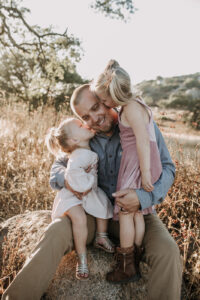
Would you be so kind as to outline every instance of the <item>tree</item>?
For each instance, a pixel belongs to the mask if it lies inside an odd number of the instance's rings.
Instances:
[[[68,34],[67,30],[63,33],[55,33],[51,25],[47,28],[42,28],[36,25],[31,27],[26,20],[26,15],[30,10],[21,6],[22,0],[0,0],[0,88],[9,94],[29,103],[29,107],[36,107],[41,104],[45,104],[49,102],[53,103],[56,107],[65,100],[64,96],[70,96],[73,88],[73,84],[79,84],[84,82],[76,70],[76,63],[80,61],[82,53],[82,49],[79,40],[72,35]],[[121,1],[116,0],[102,1],[95,0],[93,4],[94,9],[103,12],[112,17],[117,16],[118,18],[125,19],[124,11],[133,12],[133,6],[131,0]]]
[[[136,9],[133,4],[133,1],[131,0],[95,0],[91,5],[92,8],[98,12],[100,12],[109,17],[114,18],[120,19],[126,22],[130,15],[134,13]]]
[[[30,26],[25,19],[25,15],[29,10],[20,6],[21,1],[4,0],[0,0],[0,42],[1,46],[0,51],[1,58],[0,67],[0,88],[4,90],[11,95],[29,103],[29,107],[36,107],[41,104],[45,104],[50,100],[57,106],[57,96],[60,100],[60,95],[68,95],[71,89],[69,85],[73,83],[82,83],[83,81],[76,71],[76,63],[80,60],[82,50],[80,46],[80,41],[73,36],[68,34],[67,30],[62,34],[54,32],[52,27],[44,28],[37,26]]]

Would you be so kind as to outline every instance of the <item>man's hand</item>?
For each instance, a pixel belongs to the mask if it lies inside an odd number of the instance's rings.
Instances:
[[[126,189],[124,190],[118,191],[112,194],[113,196],[114,197],[115,197],[117,205],[120,207],[122,207],[124,211],[131,213],[137,212],[138,211],[140,207],[140,203],[139,201],[136,193],[135,190],[131,189]]]
[[[68,183],[66,179],[65,180],[65,185],[66,189],[73,193],[79,200],[83,200],[81,199],[88,194],[92,189],[92,188],[86,191],[81,193],[81,192],[74,191]]]

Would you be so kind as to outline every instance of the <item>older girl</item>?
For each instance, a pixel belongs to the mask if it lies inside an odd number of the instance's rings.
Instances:
[[[107,106],[111,108],[121,106],[118,120],[120,132],[121,143],[123,151],[118,178],[117,190],[123,190],[129,188],[138,189],[142,187],[150,193],[153,189],[153,185],[159,178],[162,172],[162,168],[154,130],[153,118],[151,109],[145,104],[141,98],[132,92],[130,78],[128,74],[115,60],[111,60],[103,72],[92,85],[92,89],[100,100]],[[114,282],[125,282],[137,279],[134,274],[139,275],[139,262],[142,251],[142,242],[145,230],[145,226],[143,214],[148,214],[153,212],[153,207],[134,214],[121,211],[119,207],[115,203],[114,214],[114,220],[119,216],[120,228],[120,248],[117,248],[118,255],[130,253],[134,251],[136,257],[135,262],[136,272],[131,271],[129,276],[126,270],[117,265],[115,270],[107,275],[108,280]],[[120,259],[118,261],[120,265]],[[125,265],[121,264],[122,267]]]

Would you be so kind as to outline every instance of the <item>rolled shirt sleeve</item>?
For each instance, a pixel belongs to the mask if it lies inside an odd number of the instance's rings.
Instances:
[[[68,159],[67,157],[63,155],[56,159],[56,160],[53,164],[51,168],[50,174],[50,178],[49,182],[52,189],[55,190],[59,190],[63,188],[64,187],[65,175],[66,170],[67,166]]]
[[[163,201],[166,196],[169,189],[173,183],[174,182],[175,174],[175,167],[173,163],[166,145],[163,137],[161,133],[156,124],[157,123],[154,123],[156,138],[158,147],[160,154],[162,166],[162,173],[159,179],[154,185],[154,190],[151,192],[147,192],[143,189],[136,189],[136,191],[141,207],[141,209],[145,209],[154,205],[159,204]]]

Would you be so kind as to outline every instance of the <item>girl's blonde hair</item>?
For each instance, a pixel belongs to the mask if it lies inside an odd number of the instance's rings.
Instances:
[[[72,117],[61,122],[59,126],[57,128],[55,127],[50,128],[48,133],[45,138],[45,141],[48,149],[52,154],[56,156],[59,152],[60,151],[67,152],[65,153],[70,153],[78,146],[72,145],[70,145],[69,140],[71,138],[69,134],[70,131],[69,124],[73,119]]]
[[[92,83],[91,88],[94,92],[97,91],[95,92],[105,93],[105,95],[109,96],[113,99],[116,104],[122,106],[126,104],[132,100],[133,99],[138,97],[140,95],[133,92],[131,86],[131,82],[129,74],[122,68],[120,67],[119,63],[115,60],[110,60],[107,65],[103,73],[101,73],[97,79]]]

